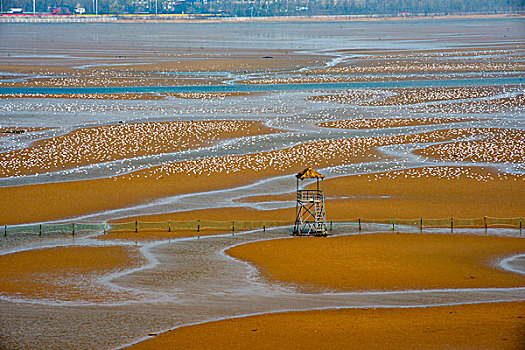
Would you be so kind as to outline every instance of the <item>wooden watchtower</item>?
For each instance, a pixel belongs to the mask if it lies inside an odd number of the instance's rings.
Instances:
[[[324,176],[312,168],[307,168],[296,175],[297,181],[297,193],[296,216],[293,232],[294,235],[305,235],[326,236],[327,234],[326,218],[324,204],[323,182]],[[305,190],[299,189],[299,181],[302,181],[306,179],[316,179],[316,190]]]

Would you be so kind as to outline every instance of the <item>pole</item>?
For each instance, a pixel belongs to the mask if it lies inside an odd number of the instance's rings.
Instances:
[[[168,223],[168,232],[171,232],[171,220],[169,220]]]
[[[72,235],[75,235],[75,223],[73,223],[72,226]]]
[[[106,234],[106,223],[104,223],[104,234]]]
[[[197,232],[200,232],[200,220],[199,218],[197,225]]]
[[[35,16],[36,12],[36,0],[33,0],[33,16]]]
[[[135,233],[139,232],[138,231],[138,221],[135,221]]]
[[[155,0],[155,14],[157,17],[158,13],[157,4],[157,0]]]
[[[420,231],[422,234],[423,224],[423,218],[421,218],[420,221]]]
[[[452,232],[453,234],[453,219],[451,216],[450,221],[451,234]]]
[[[98,0],[95,0],[95,14],[98,15]]]
[[[395,229],[394,218],[393,220],[393,218],[391,219],[392,231],[396,230]]]
[[[232,221],[232,232],[236,231],[235,230],[235,223],[236,222]]]
[[[7,237],[7,225],[4,225],[4,236]]]
[[[362,219],[358,218],[358,230],[361,231],[362,230],[361,225],[361,220]]]
[[[41,236],[42,232],[42,224],[40,224],[39,227],[39,236]]]
[[[484,219],[484,223],[485,231],[487,234],[487,217],[485,216]]]

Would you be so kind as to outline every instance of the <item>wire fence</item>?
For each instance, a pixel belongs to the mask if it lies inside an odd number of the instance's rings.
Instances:
[[[359,230],[361,230],[363,224],[378,224],[389,225],[393,231],[398,226],[407,226],[418,227],[421,231],[425,228],[449,228],[452,230],[455,228],[483,228],[488,229],[489,227],[496,228],[515,228],[521,231],[523,227],[523,217],[505,218],[488,217],[474,218],[451,218],[431,219],[427,218],[409,219],[399,219],[395,218],[389,219],[359,219],[361,218],[339,221],[335,224],[344,223],[353,223],[358,225]],[[331,227],[334,223],[330,222]]]
[[[101,233],[124,232],[135,232],[162,231],[166,232],[185,231],[206,231],[231,232],[271,228],[271,227],[294,226],[294,221],[206,221],[202,220],[182,221],[173,221],[169,220],[156,222],[136,221],[117,223],[49,223],[39,224],[3,226],[3,235],[30,234],[40,235],[57,233],[62,234]],[[430,219],[426,218],[410,219],[363,219],[359,218],[346,220],[328,221],[327,225],[332,232],[337,225],[351,225],[360,231],[366,229],[369,224],[387,225],[392,231],[406,227],[415,227],[421,230],[428,228],[449,228],[453,231],[456,228],[516,228],[521,232],[523,227],[523,217],[507,218],[482,217],[472,219],[454,218]]]

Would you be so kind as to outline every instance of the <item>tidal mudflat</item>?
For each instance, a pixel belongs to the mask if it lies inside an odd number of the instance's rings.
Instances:
[[[392,341],[404,349],[438,341],[446,332],[453,347],[523,348],[525,273],[523,235],[517,227],[428,229],[401,227],[407,234],[390,233],[386,219],[525,217],[524,91],[525,21],[520,18],[463,18],[399,21],[200,23],[3,24],[0,45],[0,225],[7,225],[0,240],[0,329],[0,348],[118,348],[132,344],[147,347],[194,343],[194,334],[239,334],[232,340],[219,338],[223,347],[245,347],[279,332],[278,347],[295,347],[289,338],[299,337],[311,345],[329,336],[331,344],[362,346],[357,335],[387,332],[375,319],[383,318],[394,328]],[[14,234],[10,227],[27,224],[66,223],[110,223],[133,221],[294,221],[296,173],[310,165],[325,175],[327,219],[336,222],[359,217],[371,222],[360,232],[355,225],[335,225],[334,237],[322,241],[312,238],[289,239],[290,226],[259,230],[191,229],[169,232]],[[281,326],[298,322],[318,331],[308,337]],[[461,330],[471,328],[492,330],[486,340]],[[265,261],[278,249],[282,262],[276,267]],[[306,259],[290,272],[279,269],[301,259]],[[389,347],[386,335],[377,337],[377,347]],[[176,329],[142,344],[148,335]],[[337,272],[350,263],[355,275]],[[54,41],[66,28],[70,35]],[[405,337],[412,332],[428,337]],[[414,326],[403,323],[407,319],[415,320]]]

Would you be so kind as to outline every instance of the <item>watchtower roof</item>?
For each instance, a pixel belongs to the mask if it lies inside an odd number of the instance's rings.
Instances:
[[[303,180],[303,179],[312,178],[324,178],[324,176],[312,168],[310,167],[302,171],[297,174],[296,175],[297,178]]]

